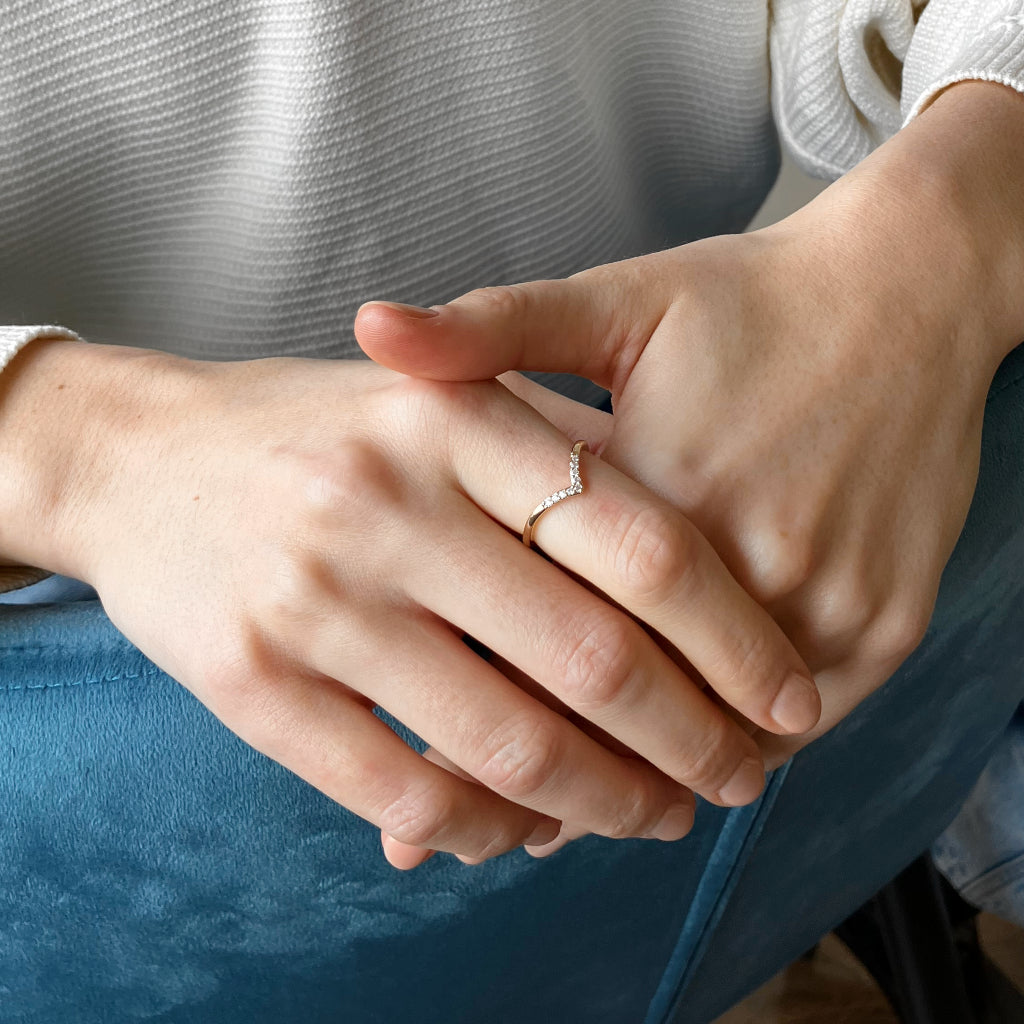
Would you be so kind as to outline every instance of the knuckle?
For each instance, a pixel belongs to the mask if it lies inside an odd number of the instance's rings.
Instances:
[[[679,517],[665,507],[651,503],[627,514],[618,531],[613,565],[617,579],[626,594],[639,603],[653,605],[663,602],[689,581],[697,561],[694,532],[682,529]]]
[[[469,840],[459,852],[478,859],[485,860],[508,852],[523,844],[532,829],[511,829],[494,824],[488,833],[475,840]]]
[[[781,545],[776,538],[761,544],[752,561],[757,567],[757,592],[755,596],[763,603],[777,601],[795,592],[811,579],[815,565],[815,552],[811,543],[803,541],[791,541]]]
[[[636,646],[635,627],[623,616],[610,611],[601,613],[586,624],[581,624],[567,632],[567,641],[554,657],[554,668],[561,681],[564,699],[573,708],[584,713],[589,709],[607,707],[615,703],[628,688],[636,670]]]
[[[336,585],[326,566],[318,556],[307,550],[280,550],[273,559],[268,561],[264,577],[252,600],[264,625],[276,635],[283,636],[293,635],[297,628],[314,626],[319,617],[318,613],[327,603],[328,596],[336,593]]]
[[[608,824],[600,828],[597,833],[607,838],[614,839],[625,839],[638,836],[643,834],[643,829],[634,824],[634,815],[626,815],[617,817]]]
[[[249,741],[255,747],[261,739],[266,742],[278,732],[275,726],[276,715],[272,711],[274,690],[275,662],[267,643],[256,628],[240,630],[236,638],[225,637],[220,656],[203,666],[198,672],[194,687],[208,708],[237,732],[245,731],[254,738]]]
[[[475,306],[487,316],[496,318],[500,321],[509,321],[516,322],[525,317],[529,310],[530,302],[530,293],[524,286],[514,284],[476,289],[466,295],[464,301]]]
[[[495,792],[516,802],[533,800],[548,787],[561,762],[561,740],[554,728],[531,714],[517,716],[494,731],[481,748],[481,757],[478,768],[472,773],[480,783]]]
[[[853,579],[849,578],[821,589],[816,596],[815,620],[816,630],[820,635],[831,640],[839,640],[848,645],[861,639],[876,618],[876,605],[866,586]]]
[[[645,835],[656,825],[664,809],[664,801],[655,800],[653,794],[645,787],[638,787],[633,798],[619,807],[616,814],[600,830],[600,834],[613,839],[622,839]]]
[[[400,842],[413,846],[432,848],[450,827],[450,823],[455,819],[455,809],[451,800],[439,791],[437,785],[408,785],[381,810],[378,823],[381,828]]]
[[[408,497],[400,474],[386,455],[369,441],[349,438],[316,452],[304,452],[293,459],[282,483],[280,528],[267,538],[261,556],[267,567],[254,598],[270,621],[291,629],[328,603],[338,603],[354,579],[350,569],[356,565],[375,566],[380,578],[402,543],[409,520]],[[363,572],[360,577],[364,584],[370,578]]]
[[[671,774],[675,780],[695,790],[706,793],[718,791],[730,779],[742,760],[742,753],[731,751],[730,734],[730,725],[724,715],[714,717],[700,732],[699,740],[682,752]]]
[[[773,697],[790,669],[778,659],[766,624],[754,629],[737,630],[730,638],[731,646],[724,653],[719,664],[709,675],[709,682],[732,703],[736,700],[759,694]]]
[[[924,640],[931,618],[932,608],[923,602],[909,602],[905,604],[890,607],[878,619],[873,627],[874,641],[879,654],[884,660],[892,659],[901,662],[911,655]]]
[[[400,500],[400,491],[396,475],[380,452],[371,444],[362,440],[348,439],[332,446],[328,452],[309,456],[304,460],[298,490],[306,515],[315,521],[335,523],[360,519],[371,511],[377,516]]]
[[[489,421],[495,413],[496,402],[509,400],[508,390],[494,380],[478,381],[440,381],[412,378],[400,378],[391,386],[391,401],[387,404],[386,417],[380,425],[389,432],[397,431],[409,438],[429,438],[444,447],[460,442],[460,430],[471,429],[480,423]]]
[[[254,679],[250,685],[234,688],[230,694],[225,693],[215,706],[211,702],[208,706],[248,744],[265,755],[275,760],[283,760],[290,751],[305,749],[309,737],[300,733],[293,719],[274,697],[273,686]]]

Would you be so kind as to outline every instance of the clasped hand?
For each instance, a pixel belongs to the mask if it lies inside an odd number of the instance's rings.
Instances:
[[[569,440],[499,382],[448,384],[418,381],[368,363],[278,359],[228,364],[203,363],[129,350],[54,343],[64,360],[111,360],[125,392],[108,427],[80,446],[75,499],[62,525],[66,556],[57,568],[94,584],[112,620],[145,654],[188,688],[239,736],[393,837],[392,863],[409,867],[406,846],[448,851],[472,860],[555,839],[564,820],[604,836],[679,839],[693,824],[694,791],[727,806],[754,800],[763,785],[762,759],[754,741],[701,687],[705,679],[736,711],[769,731],[813,725],[820,707],[807,668],[775,623],[729,574],[712,548],[680,511],[597,457],[584,455],[585,493],[554,507],[537,523],[536,542],[566,571],[524,546],[518,535],[535,503],[567,482]],[[382,707],[432,746],[426,758],[415,752],[372,712]],[[462,641],[471,635],[497,655],[491,665]],[[516,684],[499,667],[536,681],[533,690]]]
[[[365,305],[356,320],[357,338],[372,359],[402,372],[436,380],[476,380],[497,375],[569,436],[587,437],[604,458],[683,513],[687,532],[696,526],[743,589],[779,624],[814,673],[824,708],[814,729],[766,730],[700,661],[692,666],[734,708],[751,719],[751,733],[770,768],[830,728],[889,678],[925,636],[944,568],[963,526],[976,483],[985,397],[998,363],[1013,342],[1000,306],[963,261],[937,259],[935,253],[968,251],[955,217],[928,224],[937,249],[914,245],[921,215],[916,190],[906,200],[895,187],[898,146],[925,131],[917,126],[779,226],[750,235],[719,237],[580,273],[568,279],[478,290],[426,312],[382,302]],[[546,391],[510,370],[570,371],[610,389],[615,415],[600,413]],[[680,543],[650,542],[661,563],[649,599],[693,593],[689,560],[664,556]],[[629,608],[691,658],[691,636],[665,631],[655,599]],[[762,693],[760,634],[736,634],[741,660],[755,669],[749,684]],[[560,841],[588,831],[581,822],[566,821]]]

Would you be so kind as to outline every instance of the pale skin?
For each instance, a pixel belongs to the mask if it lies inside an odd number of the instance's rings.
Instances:
[[[821,709],[808,669],[774,621],[729,574],[709,543],[673,506],[595,456],[584,457],[587,488],[543,533],[547,550],[589,588],[523,545],[518,535],[536,501],[567,483],[569,445],[556,427],[497,381],[453,385],[419,381],[366,362],[282,359],[226,364],[196,362],[137,349],[50,340],[29,345],[0,378],[0,551],[7,560],[40,566],[93,583],[113,621],[146,655],[187,687],[242,738],[409,847],[430,847],[477,861],[525,844],[552,841],[566,819],[606,836],[680,839],[692,826],[695,791],[724,806],[750,802],[763,788],[763,762],[754,740],[702,690],[705,680],[754,722],[783,732],[812,727]],[[371,713],[379,704],[434,746],[430,759],[413,752]],[[462,644],[463,633],[475,637],[538,686],[530,693]],[[636,620],[670,642],[659,646]],[[391,862],[408,867],[399,848]]]
[[[926,199],[944,207],[945,229],[924,211],[907,223],[921,267],[877,273],[837,246],[848,272],[832,291],[818,253],[835,229],[812,215],[754,243],[790,285],[757,287],[755,251],[723,238],[627,265],[594,270],[584,304],[573,306],[559,284],[475,294],[427,325],[376,306],[360,319],[361,340],[379,357],[423,350],[449,375],[486,376],[526,362],[525,327],[558,328],[573,345],[536,354],[612,383],[618,402],[614,425],[554,401],[543,407],[551,423],[496,384],[422,384],[361,364],[281,359],[217,366],[137,350],[50,342],[32,344],[0,378],[0,557],[74,575],[95,584],[117,626],[245,739],[384,830],[391,863],[410,868],[433,848],[478,861],[525,842],[540,850],[558,833],[679,838],[692,822],[692,788],[719,803],[749,802],[762,787],[759,745],[776,763],[803,740],[773,746],[766,734],[819,733],[883,680],[914,644],[973,487],[980,403],[999,357],[1014,341],[1009,299],[993,284],[1014,280],[1010,199],[1020,194],[1005,151],[1020,108],[986,99],[983,119],[997,151],[981,171],[960,152],[971,182],[986,173],[1001,184],[992,203],[975,210],[955,173],[963,113],[932,140],[951,162],[930,173]],[[891,495],[895,484],[942,478],[941,529],[910,569],[915,613],[884,617],[863,588],[838,608],[845,578],[880,588],[867,542],[838,557],[853,517],[840,515],[843,477],[832,465],[871,467],[870,453],[844,450],[840,422],[814,458],[805,449],[809,423],[827,413],[841,372],[877,350],[878,276],[902,303],[917,296],[890,366],[907,370],[921,398],[893,432],[920,439],[953,421],[956,455],[933,443],[928,472],[900,473],[912,459],[909,442],[861,507],[885,509],[882,540],[914,500]],[[564,485],[570,434],[579,426],[608,458],[585,460],[589,491],[546,514],[536,532],[539,545],[610,602],[524,549],[515,536],[538,498]],[[848,303],[829,323],[833,361],[823,368],[808,356],[784,374],[785,338],[822,336],[811,300],[786,306],[816,273],[821,293]],[[971,258],[963,281],[943,280],[934,308],[916,290],[945,231]],[[778,380],[807,375],[806,401],[779,404],[742,369],[753,351]],[[435,746],[425,760],[410,752],[369,714],[374,702],[386,707]],[[851,424],[871,425],[892,376],[875,374],[851,409]],[[493,335],[493,368],[467,367],[458,340]],[[721,446],[704,461],[678,441],[699,428],[698,408]],[[822,722],[807,666],[758,600],[788,629],[827,691]],[[942,320],[954,295],[977,303],[979,323]],[[476,636],[501,656],[488,667],[458,642],[462,631]],[[685,423],[678,382],[672,385],[673,420],[657,402],[670,373],[688,383]],[[879,177],[895,197],[885,228],[900,213],[898,163]],[[913,174],[928,166],[929,133],[905,158]],[[866,216],[851,234],[871,254],[878,241]],[[775,426],[757,461],[743,454],[770,422]],[[735,391],[715,421],[714,395],[726,380]],[[956,347],[941,360],[925,358],[938,335]],[[591,314],[587,336],[563,330],[583,311]],[[658,435],[670,443],[653,462],[644,451]],[[748,322],[758,325],[760,348],[744,347]],[[786,506],[795,484],[814,501]],[[921,367],[957,367],[947,382]],[[874,216],[880,186],[863,187]],[[732,345],[700,345],[714,333]],[[633,617],[662,639],[655,645]]]
[[[821,690],[823,711],[817,726],[801,735],[781,736],[751,729],[769,766],[775,766],[833,726],[887,680],[923,638],[944,569],[964,523],[976,483],[985,397],[1001,359],[1024,338],[1024,97],[999,84],[967,82],[945,90],[918,119],[810,204],[778,225],[751,235],[711,239],[553,281],[472,292],[424,317],[392,304],[368,304],[357,318],[357,337],[371,358],[403,372],[438,379],[471,380],[522,369],[580,372],[613,391],[614,417],[580,407],[511,374],[502,378],[570,436],[587,437],[599,445],[603,457],[674,504],[709,539],[735,578],[781,625],[811,669]],[[557,842],[530,849],[544,855],[589,830],[567,820]],[[384,837],[385,847],[411,864],[430,856]]]

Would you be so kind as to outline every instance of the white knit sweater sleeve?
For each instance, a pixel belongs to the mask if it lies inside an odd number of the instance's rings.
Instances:
[[[774,0],[770,41],[773,109],[782,141],[803,169],[817,177],[834,178],[843,174],[920,112],[940,89],[959,81],[978,79],[999,82],[1024,93],[1024,0]]]
[[[0,326],[0,372],[6,366],[18,351],[31,341],[47,338],[57,338],[69,340],[82,340],[74,332],[56,325],[36,325],[32,326]],[[26,586],[48,576],[48,572],[28,567],[0,565],[0,594]]]
[[[82,340],[76,333],[63,327],[55,325],[35,325],[31,326],[0,326],[0,372],[6,366],[18,351],[31,341],[49,338],[72,340]]]

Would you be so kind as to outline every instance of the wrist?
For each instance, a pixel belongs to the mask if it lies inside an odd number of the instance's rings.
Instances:
[[[144,350],[43,339],[25,346],[0,377],[0,561],[26,564],[91,581],[99,531],[112,525],[106,521],[117,506],[115,497],[131,446],[139,444],[141,431],[158,390],[154,386],[154,372],[175,360],[163,354]]]
[[[813,236],[818,272],[829,274],[839,303],[849,302],[855,311],[872,310],[888,338],[939,347],[938,354],[960,368],[977,367],[989,379],[1004,356],[1024,338],[1024,121],[1024,98],[1004,86],[969,81],[945,91],[911,124],[779,228]]]

